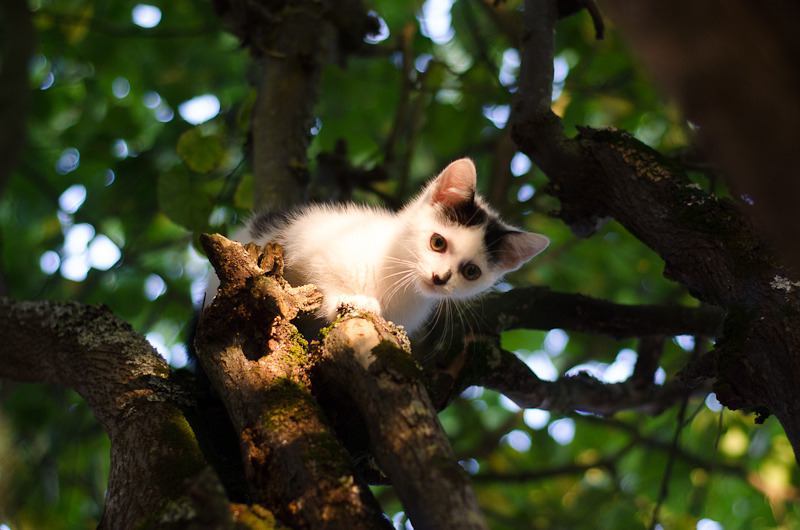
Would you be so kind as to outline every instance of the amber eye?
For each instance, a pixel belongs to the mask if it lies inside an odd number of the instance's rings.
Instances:
[[[430,241],[430,245],[431,249],[435,251],[440,253],[445,251],[447,247],[447,243],[444,237],[437,233],[434,233],[431,237]]]
[[[473,263],[468,263],[461,267],[461,273],[466,279],[471,281],[475,280],[481,276],[482,272],[478,266]]]

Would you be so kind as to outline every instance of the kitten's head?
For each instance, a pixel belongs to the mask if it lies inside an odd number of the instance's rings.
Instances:
[[[469,298],[490,288],[506,273],[516,269],[547,247],[549,241],[545,236],[520,230],[504,223],[476,192],[476,168],[470,159],[460,159],[447,166],[405,210],[413,227],[410,245],[417,262],[417,287],[423,295],[435,298]]]

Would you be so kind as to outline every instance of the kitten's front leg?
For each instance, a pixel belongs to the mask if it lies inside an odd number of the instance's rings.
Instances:
[[[332,307],[328,306],[329,314],[334,318],[342,306],[352,306],[359,309],[381,315],[381,306],[377,299],[363,295],[340,295],[332,298]]]

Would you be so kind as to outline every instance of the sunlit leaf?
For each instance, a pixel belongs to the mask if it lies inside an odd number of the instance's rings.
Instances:
[[[212,171],[218,167],[222,162],[224,158],[224,149],[222,141],[220,137],[214,134],[207,135],[203,132],[202,127],[195,127],[183,133],[179,138],[176,150],[178,154],[186,165],[193,171],[200,173],[207,173]]]
[[[161,210],[174,222],[190,230],[202,230],[207,226],[209,217],[214,205],[213,199],[205,190],[201,184],[199,178],[179,168],[175,168],[160,175],[158,181],[158,197]]]

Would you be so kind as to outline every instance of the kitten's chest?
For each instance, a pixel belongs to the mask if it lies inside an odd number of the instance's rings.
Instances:
[[[384,278],[389,274],[387,260],[390,244],[389,236],[385,227],[377,226],[374,220],[364,219],[364,223],[352,224],[336,228],[335,223],[328,224],[322,223],[316,225],[314,230],[302,234],[303,237],[287,238],[285,244],[287,252],[287,274],[292,275],[293,269],[297,276],[296,280],[320,284],[335,284],[341,287],[349,286],[353,291],[368,292],[372,295],[384,284]]]

